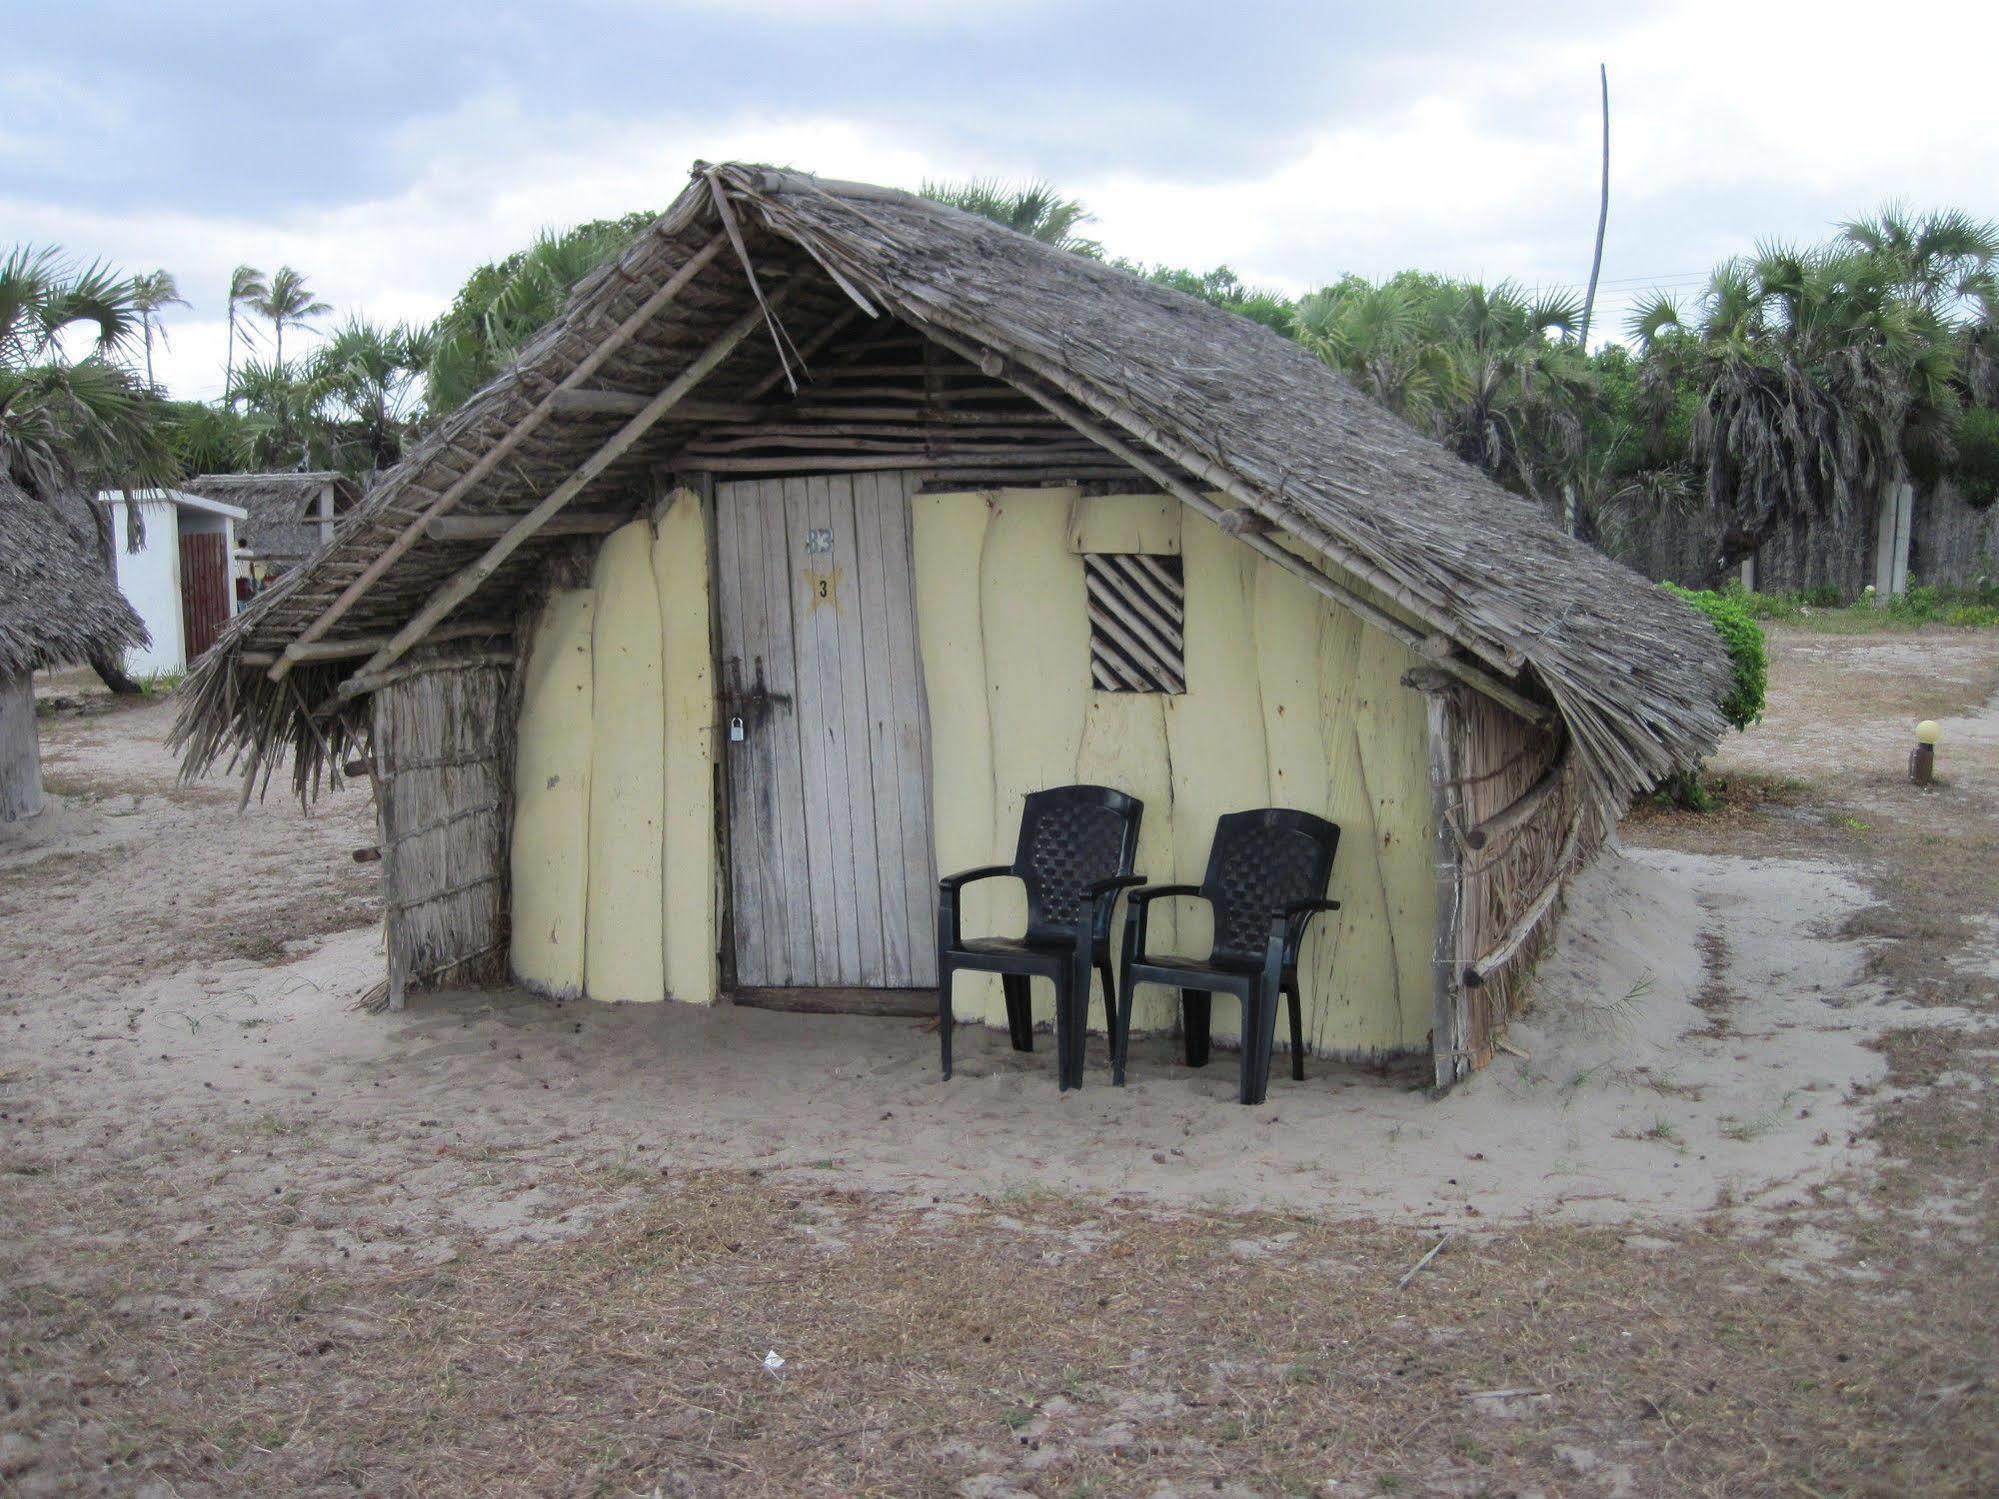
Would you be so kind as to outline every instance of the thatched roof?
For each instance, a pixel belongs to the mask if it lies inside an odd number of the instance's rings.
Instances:
[[[1307,352],[1240,316],[905,193],[745,165],[698,169],[693,186],[617,261],[586,282],[516,363],[423,441],[340,523],[333,546],[259,598],[196,670],[177,736],[191,770],[233,751],[290,748],[301,790],[361,727],[357,704],[336,692],[354,664],[301,663],[279,682],[261,664],[311,632],[372,638],[401,628],[490,543],[449,539],[424,523],[440,502],[460,515],[525,515],[621,429],[634,407],[586,409],[579,398],[609,391],[628,401],[661,393],[758,307],[743,257],[808,371],[820,342],[888,319],[912,327],[1037,401],[1185,497],[1219,492],[1318,563],[1404,639],[1419,641],[1456,674],[1554,707],[1570,731],[1606,815],[1718,743],[1727,662],[1713,630],[1689,608],[1583,544],[1372,402]],[[570,497],[573,509],[635,507],[649,472],[699,438],[714,414],[675,407]],[[726,348],[698,386],[700,405],[784,398],[775,329]],[[504,620],[550,540],[545,533],[502,558],[449,616],[454,624]]]
[[[296,561],[312,555],[322,543],[317,516],[318,497],[329,483],[335,487],[335,514],[344,513],[358,495],[358,486],[349,476],[333,471],[294,472],[209,474],[190,479],[179,486],[183,491],[240,506],[249,516],[237,529],[237,543],[264,559]]]
[[[55,503],[31,495],[0,473],[0,675],[82,662],[97,653],[116,656],[149,640],[146,629],[117,586],[101,557],[99,536],[88,502],[78,494]]]

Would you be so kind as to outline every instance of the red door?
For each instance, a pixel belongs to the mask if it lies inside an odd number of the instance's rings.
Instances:
[[[186,657],[190,664],[212,645],[229,618],[232,604],[225,534],[218,532],[196,532],[180,534],[181,586]]]

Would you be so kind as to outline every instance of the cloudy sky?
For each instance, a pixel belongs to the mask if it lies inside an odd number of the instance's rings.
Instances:
[[[1618,328],[1631,298],[1652,285],[1691,291],[1714,260],[1769,237],[1809,239],[1890,199],[1999,214],[1999,112],[1986,78],[1999,51],[1999,5],[1981,3],[1871,6],[1725,0],[1521,5],[1040,0],[364,0],[300,6],[284,0],[68,0],[15,8],[0,74],[0,239],[52,244],[130,269],[169,268],[195,307],[172,312],[160,376],[178,396],[213,397],[222,383],[224,287],[233,264],[296,265],[336,308],[386,320],[434,317],[472,266],[522,245],[540,228],[667,204],[695,159],[756,159],[889,184],[977,175],[1048,179],[1094,208],[1094,231],[1114,254],[1204,268],[1225,262],[1251,280],[1297,292],[1351,270],[1376,277],[1406,266],[1542,286],[1579,286],[1587,274],[1598,178],[1597,63],[1608,63],[1612,103],[1612,199],[1598,327]]]

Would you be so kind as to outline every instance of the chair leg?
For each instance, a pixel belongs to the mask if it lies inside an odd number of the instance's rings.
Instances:
[[[1055,1027],[1058,1055],[1058,1093],[1073,1087],[1075,1036],[1073,1012],[1075,1002],[1073,976],[1076,964],[1071,963],[1054,976],[1056,1006]]]
[[[1185,1062],[1188,1067],[1204,1067],[1209,1063],[1210,1051],[1212,995],[1205,992],[1182,989],[1181,1000]]]
[[[1098,958],[1096,965],[1096,972],[1101,984],[1102,1002],[1105,1014],[1107,1038],[1113,1060],[1115,1056],[1116,1030],[1116,993],[1114,973],[1108,956]],[[1087,1030],[1087,1002],[1084,1007],[1085,1023],[1085,1033]]]
[[[1181,994],[1182,1019],[1185,1062],[1188,1067],[1204,1067],[1209,1061],[1212,996],[1204,992],[1182,989]]]
[[[1087,1016],[1091,987],[1092,964],[1088,947],[1080,948],[1065,972],[1062,990],[1058,992],[1058,1025],[1066,1026],[1067,1056],[1065,1088],[1081,1088],[1084,1081],[1087,1035]]]
[[[1025,975],[1003,974],[1001,978],[1007,1013],[1011,1044],[1015,1051],[1028,1052],[1033,1051],[1033,1030],[1029,981]]]
[[[1114,1086],[1124,1086],[1129,1042],[1131,1018],[1135,986],[1128,967],[1119,984],[1112,1022],[1112,1080]]]
[[[1257,989],[1252,988],[1242,995],[1238,1098],[1239,1105],[1251,1105],[1257,1101],[1255,1087],[1261,1028],[1261,997]]]
[[[1254,1070],[1248,1081],[1250,1096],[1243,1101],[1259,1105],[1266,1102],[1269,1076],[1274,1050],[1274,1038],[1280,993],[1277,984],[1266,983],[1256,997],[1256,1028],[1253,1052]],[[1246,1034],[1245,1041],[1247,1048],[1250,1039]]]
[[[947,966],[940,965],[938,982],[939,1028],[942,1078],[949,1081],[953,1074],[953,1037],[954,1021],[951,999],[952,970]]]
[[[1286,986],[1290,1028],[1292,1075],[1294,1081],[1302,1082],[1304,1078],[1302,1026],[1302,1001],[1299,987],[1295,980]]]

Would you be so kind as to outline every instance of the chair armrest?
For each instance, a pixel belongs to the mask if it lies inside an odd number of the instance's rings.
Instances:
[[[1273,913],[1271,927],[1271,942],[1281,945],[1282,962],[1286,968],[1296,963],[1306,929],[1312,916],[1341,909],[1340,901],[1325,899],[1308,899],[1288,903]]]
[[[1312,899],[1293,902],[1283,907],[1281,914],[1286,917],[1307,916],[1322,912],[1336,911],[1341,909],[1341,901],[1326,899]]]
[[[1014,875],[1015,871],[1012,865],[990,865],[967,870],[941,877],[939,881],[939,890],[953,894],[964,885],[989,878]]]
[[[1188,884],[1145,886],[1132,890],[1127,897],[1127,912],[1124,939],[1124,960],[1126,964],[1142,960],[1147,950],[1147,934],[1150,902],[1154,899],[1168,897],[1200,897],[1200,886]]]
[[[1093,901],[1113,892],[1143,886],[1147,877],[1142,874],[1134,874],[1112,877],[1097,881],[1085,887],[1082,894]]]
[[[1175,884],[1144,887],[1132,890],[1126,900],[1129,905],[1139,908],[1155,898],[1181,896],[1200,896],[1200,886],[1191,884]]]

